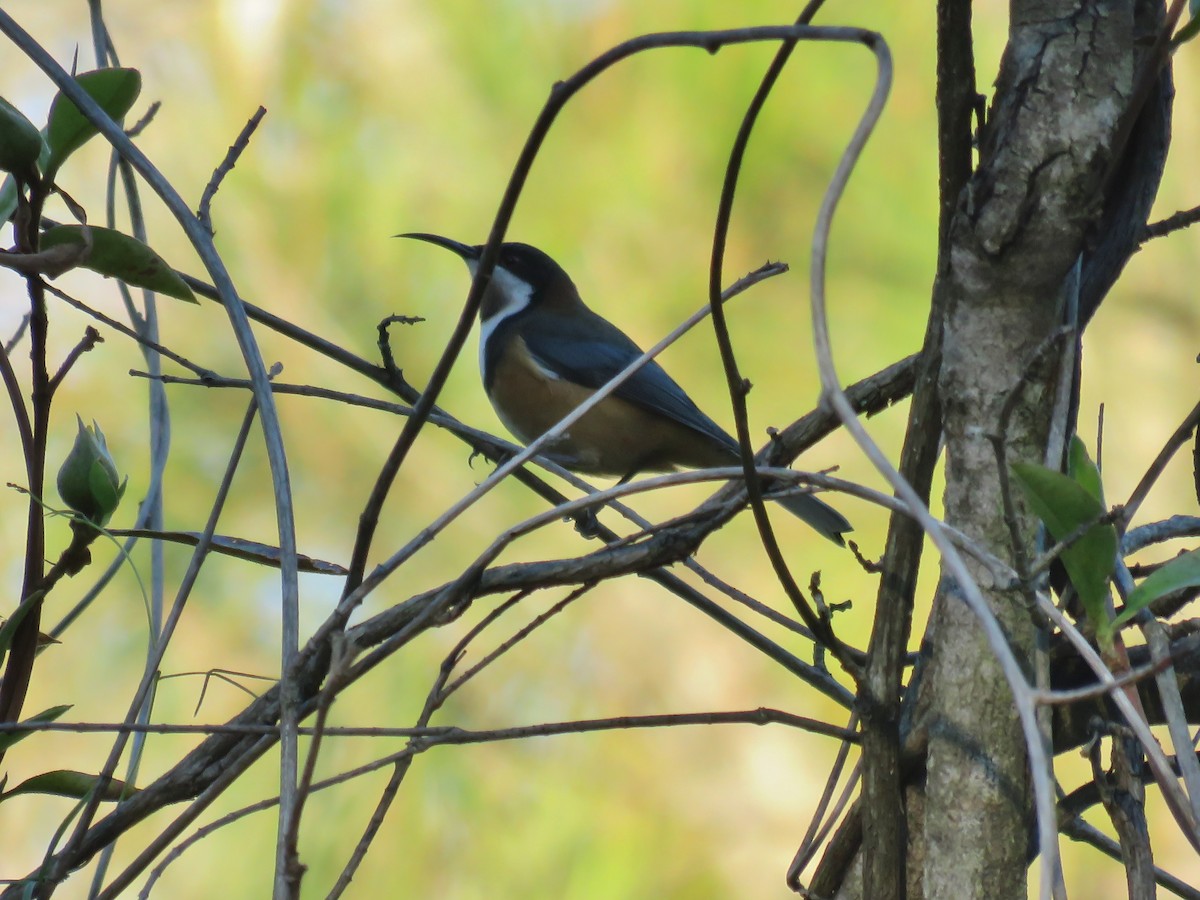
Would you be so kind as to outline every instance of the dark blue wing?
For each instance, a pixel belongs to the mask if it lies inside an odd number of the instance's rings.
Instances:
[[[643,353],[631,339],[609,322],[588,310],[585,315],[560,316],[551,312],[529,317],[522,325],[521,331],[530,355],[545,369],[564,379],[591,388],[599,388]],[[707,437],[716,443],[736,450],[736,443],[730,435],[699,409],[683,390],[655,361],[651,360],[615,390],[615,395],[642,408],[661,414]]]

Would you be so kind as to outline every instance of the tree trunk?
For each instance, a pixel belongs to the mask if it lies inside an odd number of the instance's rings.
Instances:
[[[941,387],[945,414],[946,520],[1003,557],[1013,557],[1003,510],[994,437],[1002,437],[1008,461],[1045,461],[1057,369],[1055,355],[1038,352],[1063,318],[1064,287],[1080,255],[1089,226],[1098,218],[1111,154],[1131,94],[1134,75],[1133,0],[1121,3],[1013,2],[1010,37],[981,144],[979,165],[960,201],[948,237],[947,267],[938,280],[947,305]],[[974,618],[948,579],[943,580],[931,624],[932,650],[921,724],[928,737],[923,887],[926,897],[963,899],[1024,897],[1031,822],[1027,755],[1010,690]],[[985,595],[1032,682],[1043,663],[1037,651],[1039,635],[1020,594],[990,590],[986,573],[978,572]],[[1019,542],[1031,548],[1036,525],[1016,496]],[[1000,435],[1000,408],[1019,385],[1020,395],[1006,433]]]

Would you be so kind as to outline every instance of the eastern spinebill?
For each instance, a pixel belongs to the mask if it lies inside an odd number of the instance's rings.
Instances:
[[[585,305],[570,277],[551,257],[529,244],[503,243],[480,307],[480,365],[485,391],[502,423],[524,444],[537,439],[642,353],[630,337]],[[569,469],[582,473],[620,476],[624,481],[639,472],[738,465],[741,458],[736,440],[704,413],[655,360],[650,360],[543,452],[545,456]],[[839,546],[852,527],[843,515],[812,494],[779,497],[780,504]],[[483,248],[429,233],[409,233],[398,236],[430,242],[458,254],[474,277]]]

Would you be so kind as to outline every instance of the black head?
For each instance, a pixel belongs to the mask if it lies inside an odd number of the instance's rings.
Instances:
[[[581,303],[577,290],[567,273],[546,253],[528,244],[516,242],[501,243],[494,273],[480,311],[480,318],[485,321],[499,313],[511,313],[532,305],[537,305],[567,308]],[[441,236],[425,233],[405,233],[397,236],[421,240],[448,249],[462,258],[474,276],[484,245],[470,245]]]

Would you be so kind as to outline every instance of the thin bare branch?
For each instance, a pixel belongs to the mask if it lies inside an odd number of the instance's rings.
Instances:
[[[213,233],[211,214],[211,205],[222,182],[233,169],[243,152],[248,148],[251,138],[266,114],[265,107],[260,106],[243,127],[204,189],[196,216],[202,226],[211,234]]]

